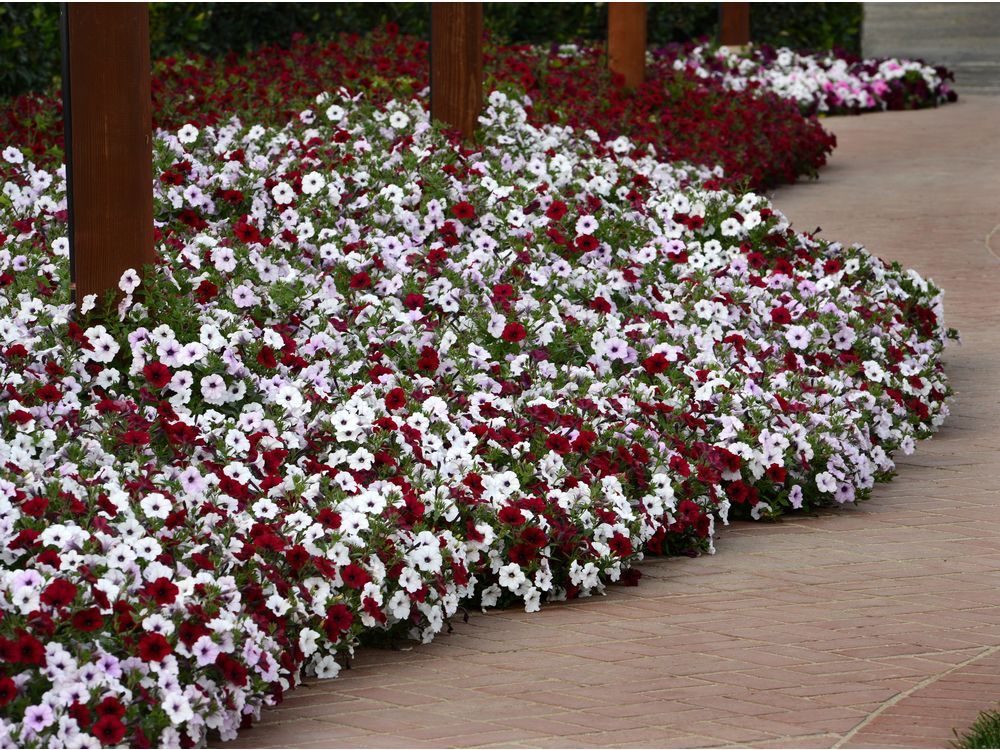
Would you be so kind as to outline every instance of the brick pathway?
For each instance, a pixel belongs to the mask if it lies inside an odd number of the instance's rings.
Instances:
[[[862,45],[865,56],[920,58],[934,64],[943,64],[954,70],[958,92],[1000,94],[1000,46],[996,43],[1000,30],[1000,5],[986,2],[913,2],[904,3],[866,2],[864,8]]]
[[[741,524],[722,532],[716,557],[648,561],[639,588],[613,588],[606,597],[553,606],[531,615],[513,611],[477,615],[434,643],[405,651],[365,650],[339,679],[300,687],[229,747],[401,747],[446,746],[586,747],[591,746],[942,747],[1000,696],[1000,412],[997,395],[1000,352],[1000,98],[971,98],[940,110],[827,120],[842,144],[820,181],[779,191],[776,202],[804,229],[821,225],[827,237],[856,241],[931,276],[946,289],[948,322],[962,330],[964,344],[948,350],[948,367],[958,394],[945,430],[900,462],[899,478],[860,506],[814,516],[795,516],[773,525]]]

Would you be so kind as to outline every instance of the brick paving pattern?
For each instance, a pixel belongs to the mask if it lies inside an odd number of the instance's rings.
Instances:
[[[546,607],[537,614],[509,611],[478,614],[432,644],[401,651],[365,649],[338,679],[302,686],[228,747],[652,747],[944,747],[984,709],[1000,700],[1000,412],[997,395],[1000,343],[1000,98],[968,97],[958,104],[931,111],[880,114],[826,120],[841,144],[821,180],[780,190],[775,201],[802,230],[821,226],[825,237],[861,242],[877,253],[915,268],[945,288],[948,323],[961,329],[963,344],[948,347],[947,364],[957,395],[946,427],[910,457],[900,457],[898,478],[861,505],[767,524],[739,524],[721,531],[716,556],[646,561],[638,588],[613,587],[605,597]]]
[[[862,45],[864,56],[919,58],[934,64],[944,64],[955,72],[957,89],[961,93],[1000,94],[1000,46],[996,43],[1000,30],[1000,5],[987,2],[865,2],[862,34]]]

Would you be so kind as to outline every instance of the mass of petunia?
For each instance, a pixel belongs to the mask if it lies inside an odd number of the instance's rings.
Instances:
[[[229,121],[159,133],[155,141],[158,264],[122,275],[118,300],[85,300],[82,316],[68,303],[65,175],[40,168],[18,147],[3,149],[0,174],[0,746],[11,747],[177,746],[204,743],[210,730],[230,739],[306,675],[334,677],[361,638],[380,632],[429,641],[463,605],[524,607],[600,593],[609,583],[636,584],[642,555],[710,551],[715,524],[861,499],[893,470],[893,451],[909,452],[947,416],[941,292],[921,277],[864,251],[797,233],[763,196],[718,190],[719,171],[664,162],[650,146],[559,126],[532,126],[522,96],[494,91],[483,114],[480,146],[466,147],[432,127],[419,100],[376,102],[343,91],[322,95],[283,128]]]
[[[664,66],[650,67],[648,80],[634,92],[627,89],[620,78],[609,73],[604,45],[561,48],[486,44],[484,52],[487,84],[510,83],[524,87],[535,103],[527,110],[532,123],[569,125],[582,130],[591,129],[610,140],[623,135],[642,144],[649,143],[670,159],[724,167],[724,183],[761,189],[818,173],[837,141],[815,118],[803,116],[794,102],[767,91],[732,91],[721,82]],[[266,46],[242,57],[233,54],[219,60],[196,55],[156,61],[152,80],[154,125],[174,131],[189,123],[199,127],[218,125],[236,114],[263,125],[283,126],[310,105],[317,94],[343,86],[374,101],[414,97],[428,104],[428,41],[402,35],[392,27],[365,36],[347,35],[321,42],[296,39],[289,48]],[[10,141],[30,147],[37,164],[58,168],[64,131],[58,90],[21,96],[0,106],[0,129]]]
[[[802,53],[786,48],[773,48],[767,45],[749,45],[743,50],[721,46],[688,44],[665,48],[653,54],[662,64],[702,79],[718,81],[732,91],[765,90],[797,103],[804,114],[842,114],[884,110],[900,110],[933,107],[957,100],[957,94],[948,82],[954,82],[954,74],[943,66],[931,66],[920,61],[900,59],[865,59],[834,51],[812,54]]]

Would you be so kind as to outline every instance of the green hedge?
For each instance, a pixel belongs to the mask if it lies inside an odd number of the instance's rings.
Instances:
[[[233,50],[244,51],[266,43],[286,44],[296,32],[322,37],[344,31],[363,32],[387,22],[395,22],[406,34],[427,35],[429,24],[428,3],[151,3],[151,41],[154,58],[190,51],[213,55]],[[49,87],[58,79],[60,68],[59,3],[0,3],[0,97]],[[861,3],[754,3],[750,14],[753,40],[810,49],[843,48],[856,53],[860,47]],[[604,38],[606,26],[607,3],[485,3],[486,26],[501,40],[540,43]],[[651,46],[716,35],[718,24],[718,3],[649,3],[649,37]]]

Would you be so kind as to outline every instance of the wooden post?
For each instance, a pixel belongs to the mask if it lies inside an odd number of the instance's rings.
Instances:
[[[720,24],[719,43],[724,46],[741,48],[750,43],[750,2],[721,2],[720,7]]]
[[[460,132],[465,139],[472,139],[477,126],[483,98],[483,55],[482,51],[483,7],[481,2],[434,2],[432,6],[430,63],[431,77],[431,117]]]
[[[638,2],[611,2],[608,6],[608,63],[611,70],[624,76],[626,86],[633,89],[644,82],[647,35],[647,12],[646,3]]]
[[[140,272],[143,266],[154,262],[152,160],[151,76],[148,5],[144,3],[64,3],[62,9],[63,55],[63,90],[71,276],[77,304],[88,294],[97,294],[101,303],[107,290],[117,290],[121,274],[131,267]]]

